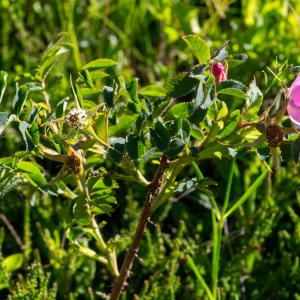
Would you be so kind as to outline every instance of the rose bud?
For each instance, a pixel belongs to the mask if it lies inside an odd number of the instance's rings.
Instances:
[[[211,69],[211,73],[214,75],[215,79],[215,83],[218,84],[218,83],[227,79],[227,71],[223,65],[224,64],[218,63],[216,64],[214,64]]]
[[[287,107],[287,111],[292,122],[298,125],[300,125],[300,72],[297,77],[292,84],[289,90],[289,99]]]

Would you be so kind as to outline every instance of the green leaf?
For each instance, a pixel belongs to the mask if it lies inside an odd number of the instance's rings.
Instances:
[[[109,134],[110,136],[114,136],[119,135],[127,131],[128,131],[136,120],[136,116],[134,115],[124,115],[119,118],[118,119],[118,123],[115,125],[109,127]]]
[[[32,185],[32,186],[41,188],[47,184],[47,182],[44,175],[43,174],[31,173],[27,173],[29,174],[24,174],[27,179]]]
[[[225,128],[222,131],[218,136],[218,138],[223,138],[231,134],[237,127],[239,123],[241,117],[240,112],[239,110],[236,110],[231,113],[229,120],[226,124]]]
[[[175,105],[171,107],[168,113],[168,115],[170,115],[174,117],[175,118],[183,119],[187,119],[190,115],[190,104],[186,102],[182,102],[182,103],[175,104]]]
[[[117,64],[117,62],[111,59],[107,59],[101,58],[92,61],[82,67],[82,69],[96,69],[109,67],[113,66]]]
[[[10,255],[4,259],[3,263],[5,268],[8,273],[10,273],[22,267],[23,263],[23,255],[20,253],[16,253],[11,255]]]
[[[9,124],[10,123],[16,119],[16,116],[14,115],[10,115],[9,113],[5,112],[0,112],[0,136],[4,130]]]
[[[194,125],[195,126],[191,126],[190,133],[190,135],[200,141],[204,139],[204,135],[202,131],[199,129],[201,128],[199,128]]]
[[[158,122],[155,125],[154,130],[152,127],[150,130],[151,137],[152,141],[157,148],[162,151],[164,151],[169,146],[170,140],[171,139],[170,134],[168,130],[162,123]]]
[[[113,107],[113,100],[114,94],[114,90],[113,88],[108,86],[104,86],[103,91],[103,93],[104,99],[108,107]]]
[[[2,99],[7,86],[7,82],[8,74],[6,72],[2,71],[0,71],[0,104],[2,101]]]
[[[83,108],[84,104],[82,93],[78,85],[76,83],[75,86],[75,90],[78,101],[81,108]]]
[[[28,131],[32,139],[33,144],[36,146],[38,145],[40,138],[38,125],[35,122],[30,125],[32,126],[28,128]]]
[[[27,86],[19,86],[21,87],[17,87],[17,90],[15,96],[13,100],[13,112],[17,115],[19,115],[21,112],[28,95],[29,92]]]
[[[34,122],[40,110],[40,108],[36,108],[32,110],[29,116],[29,121],[30,123]]]
[[[56,106],[56,117],[58,118],[63,117],[66,111],[68,105],[69,97],[68,97],[66,98],[65,98],[58,102],[58,104]]]
[[[138,136],[134,134],[130,134],[127,139],[126,148],[126,150],[129,156],[134,160],[138,160],[144,153],[144,146],[142,142]]]
[[[166,86],[167,92],[167,96],[178,98],[186,95],[195,89],[199,82],[196,78],[189,77],[189,73],[182,72],[170,81],[168,83]]]
[[[125,150],[125,139],[123,138],[113,138],[110,144],[111,144],[112,148],[109,148],[108,152],[107,150],[107,157],[109,157],[115,161],[113,162],[119,163],[121,162],[123,158],[123,154]]]
[[[118,184],[109,177],[106,177],[99,179],[93,186],[91,190],[91,197],[93,208],[93,212],[97,214],[110,213],[113,211],[113,205],[117,203],[116,198],[113,193],[114,189],[118,188]]]
[[[84,81],[87,85],[90,88],[94,88],[94,83],[93,85],[92,77],[90,73],[87,69],[85,69],[81,72],[82,78],[83,76]]]
[[[220,120],[225,118],[228,114],[228,108],[225,102],[217,100],[219,101],[217,101],[218,109],[217,116],[217,120]]]
[[[40,174],[41,173],[40,168],[37,164],[32,162],[26,161],[19,161],[16,167],[17,171],[23,172],[26,173]]]
[[[201,105],[204,101],[205,94],[204,93],[204,84],[201,80],[198,86],[195,99],[196,105],[201,106]]]
[[[131,98],[135,103],[139,103],[138,92],[138,80],[139,79],[135,78],[134,79],[130,81],[127,85],[127,87],[126,87],[129,94]]]
[[[201,108],[198,104],[194,104],[196,105],[193,105],[191,110],[191,114],[189,118],[190,122],[197,125],[205,118],[207,111],[207,109],[205,110]]]
[[[153,109],[152,113],[151,118],[158,118],[167,108],[170,103],[170,101],[168,100],[164,100],[166,101],[161,101],[161,102],[157,104],[152,106],[151,108]]]
[[[174,138],[170,143],[167,152],[166,150],[166,155],[171,159],[173,159],[180,154],[183,150],[185,146],[185,144],[182,139],[178,138]]]
[[[210,107],[213,103],[215,98],[215,85],[213,85],[215,84],[211,85],[204,100],[200,105],[200,108],[205,110],[206,109]]]
[[[99,137],[100,138],[105,141],[108,139],[107,133],[106,122],[106,116],[103,114],[99,114],[95,122],[95,128],[96,132]]]
[[[217,86],[217,93],[220,94],[224,94],[233,96],[241,98],[246,99],[246,89],[245,85],[238,81],[234,80],[227,80],[220,82]]]
[[[101,90],[97,88],[80,88],[80,90],[82,97],[86,97],[98,94],[102,91]]]
[[[191,126],[189,121],[186,119],[182,119],[181,126],[179,132],[179,134],[183,140],[188,141],[189,141],[190,131]]]
[[[118,188],[118,184],[109,177],[106,177],[99,179],[95,181],[92,184],[91,188],[92,192],[97,192],[100,190],[109,190]]]
[[[95,80],[104,78],[110,76],[109,74],[101,70],[94,70],[88,73],[90,74],[92,79]]]
[[[73,208],[73,212],[75,219],[79,220],[80,219],[88,219],[88,214],[86,202],[84,198],[85,197],[80,196],[76,198],[75,197],[74,203],[75,201]],[[74,234],[74,232],[71,233]]]
[[[25,140],[26,147],[26,151],[29,152],[33,150],[34,150],[35,146],[31,137],[28,130],[30,126],[30,124],[25,121],[21,121],[19,125],[19,129],[22,135],[24,142]]]
[[[250,116],[256,114],[259,110],[262,104],[263,96],[263,95],[259,88],[257,87],[255,77],[252,82],[251,82],[246,94],[246,98],[247,114],[248,115]]]
[[[189,35],[184,37],[183,38],[183,39],[187,45],[191,48],[197,58],[199,63],[204,63],[210,60],[210,50],[205,40],[204,40],[198,35]]]
[[[159,86],[151,85],[147,86],[146,86],[140,89],[139,92],[141,94],[150,97],[162,97],[166,96],[166,92],[164,88]]]

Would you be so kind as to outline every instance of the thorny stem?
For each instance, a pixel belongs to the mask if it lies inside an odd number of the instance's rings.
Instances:
[[[109,300],[118,300],[121,294],[122,290],[126,284],[126,281],[129,276],[132,265],[134,260],[137,255],[139,248],[140,242],[142,238],[151,214],[151,210],[153,201],[158,195],[160,192],[163,178],[165,171],[167,167],[167,157],[163,155],[160,162],[160,166],[155,175],[150,185],[144,204],[140,217],[139,221],[132,243],[126,255],[121,268],[120,274],[116,280]]]

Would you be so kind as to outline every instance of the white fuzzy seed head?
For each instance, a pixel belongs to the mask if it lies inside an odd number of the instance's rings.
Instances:
[[[75,108],[72,108],[65,117],[65,121],[73,128],[76,129],[80,129],[84,127],[87,123],[87,116],[86,111],[80,108],[79,109]]]

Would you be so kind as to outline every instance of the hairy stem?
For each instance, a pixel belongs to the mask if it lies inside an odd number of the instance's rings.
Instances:
[[[140,217],[139,221],[132,243],[126,255],[121,268],[120,274],[116,280],[110,297],[111,300],[117,300],[120,296],[130,272],[134,260],[137,255],[139,248],[140,242],[142,238],[148,222],[149,218],[151,215],[151,210],[153,201],[157,196],[160,192],[163,176],[165,171],[167,167],[167,159],[164,155],[161,159],[160,166],[155,175],[154,178],[149,186],[149,188],[144,204]]]

